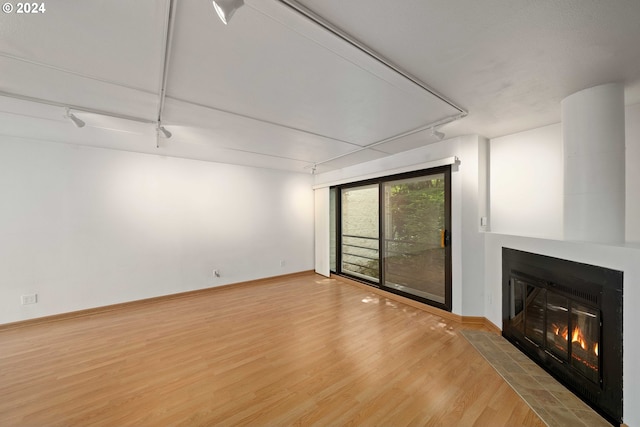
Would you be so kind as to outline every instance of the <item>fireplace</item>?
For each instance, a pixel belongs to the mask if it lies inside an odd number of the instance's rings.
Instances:
[[[511,249],[504,247],[502,252],[503,266],[503,336],[510,341],[612,423],[618,426],[622,421],[622,297],[623,272]]]

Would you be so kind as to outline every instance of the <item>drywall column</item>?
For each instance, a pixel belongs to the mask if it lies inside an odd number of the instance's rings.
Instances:
[[[621,84],[607,84],[583,90],[567,97],[562,102],[562,120],[564,147],[564,240],[586,241],[604,243],[622,243],[625,238],[625,153],[624,92]]]

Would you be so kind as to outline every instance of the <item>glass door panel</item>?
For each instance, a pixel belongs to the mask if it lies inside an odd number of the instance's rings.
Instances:
[[[447,291],[446,268],[447,263],[446,238],[446,185],[444,172],[429,175],[384,182],[384,286],[436,302],[445,305]]]
[[[341,260],[341,271],[376,283],[379,283],[379,188],[378,183],[359,187],[343,188],[341,196],[342,211],[341,238],[342,247]]]
[[[524,335],[524,326],[525,320],[524,315],[526,284],[527,283],[516,278],[511,278],[509,283],[510,287],[510,308],[509,319],[513,327]]]
[[[546,331],[547,349],[559,358],[566,361],[568,357],[569,316],[569,300],[565,297],[550,291],[547,293],[546,314],[547,312]]]
[[[546,303],[546,290],[537,286],[527,285],[525,312],[525,337],[538,346],[543,346],[543,341],[545,325],[545,318],[544,311]]]
[[[571,330],[570,334],[571,358],[571,364],[586,377],[598,385],[599,379],[599,346],[600,318],[598,309],[589,307],[575,302],[571,302]]]

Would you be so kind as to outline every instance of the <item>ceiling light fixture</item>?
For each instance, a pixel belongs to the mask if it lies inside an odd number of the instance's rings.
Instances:
[[[164,137],[168,139],[172,137],[172,133],[169,131],[163,126],[158,126],[157,131],[158,129],[159,134],[161,133]]]
[[[72,113],[71,113],[69,108],[67,108],[65,118],[67,118],[72,121],[72,122],[77,128],[81,128],[85,126],[86,123],[77,117]]]
[[[432,128],[431,131],[431,135],[437,138],[439,141],[444,139],[445,135],[443,132],[440,132],[438,131],[434,128]]]
[[[213,0],[212,2],[215,9],[218,15],[222,22],[226,25],[229,21],[238,8],[244,5],[244,0]]]

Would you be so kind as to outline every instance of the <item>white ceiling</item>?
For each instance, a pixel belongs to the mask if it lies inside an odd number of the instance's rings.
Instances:
[[[308,172],[315,163],[319,173],[436,142],[428,126],[450,120],[466,109],[468,116],[439,127],[449,137],[473,133],[492,138],[560,121],[560,100],[581,89],[614,81],[625,83],[626,104],[640,103],[640,0],[403,0],[388,5],[381,0],[298,0],[302,4],[450,101],[443,101],[276,0],[248,0],[226,27],[219,21],[209,0],[92,0],[62,0],[46,3],[47,12],[29,15],[13,13],[0,15],[0,96],[0,133],[14,137],[62,142],[302,172]],[[126,120],[124,116],[155,123],[160,109],[164,76],[167,82],[161,121],[174,137],[157,141],[154,124]],[[63,116],[67,105],[88,125],[77,130]]]

